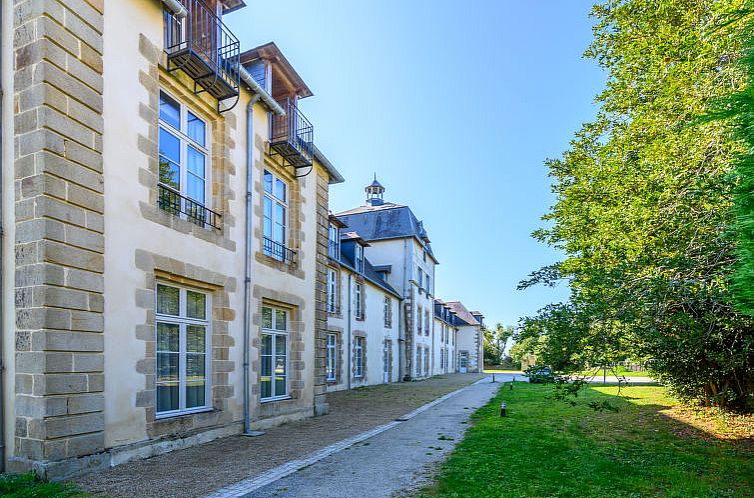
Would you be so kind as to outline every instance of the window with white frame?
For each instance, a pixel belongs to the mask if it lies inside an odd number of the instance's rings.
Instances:
[[[430,314],[429,310],[427,310],[424,317],[425,323],[425,335],[428,336],[430,335],[430,328],[431,330],[430,321]]]
[[[422,307],[418,305],[417,310],[417,335],[422,335]]]
[[[424,368],[425,376],[429,376],[430,374],[430,351],[429,347],[425,347],[424,356]]]
[[[290,260],[290,254],[287,246],[288,240],[287,236],[288,218],[288,186],[286,182],[268,170],[264,170],[263,230],[264,240],[264,254],[282,261]]]
[[[419,288],[420,293],[421,293],[423,282],[423,272],[421,268],[417,268],[417,285]]]
[[[335,224],[331,223],[329,224],[328,241],[328,253],[331,258],[335,259],[339,259],[340,251],[340,237],[339,228]]]
[[[165,283],[157,283],[156,288],[156,410],[157,417],[169,416],[205,410],[209,408],[210,392],[210,357],[207,353],[210,348],[209,298],[205,293]]]
[[[271,306],[262,306],[262,323],[260,357],[261,361],[260,374],[260,396],[262,400],[271,400],[288,397],[288,317],[289,313],[287,310]]]
[[[423,350],[421,346],[417,346],[416,353],[416,365],[415,369],[417,377],[421,376],[422,356],[422,354]]]
[[[328,282],[327,311],[330,313],[338,313],[338,272],[332,268],[328,268]]]
[[[161,90],[159,105],[159,122],[158,145],[159,152],[158,181],[160,186],[159,199],[160,207],[175,214],[183,213],[194,220],[206,221],[205,207],[207,203],[209,179],[208,159],[210,155],[208,144],[208,128],[205,122],[177,100]]]
[[[363,284],[359,283],[355,283],[355,317],[358,319],[364,319],[364,289]]]
[[[327,337],[326,364],[326,381],[337,381],[337,334],[328,334]]]
[[[364,248],[360,244],[356,243],[355,248],[355,268],[358,272],[363,273],[364,271]]]
[[[392,299],[388,296],[384,296],[384,326],[387,328],[392,328]]]
[[[364,337],[356,337],[354,345],[354,376],[359,378],[364,376]]]
[[[426,274],[426,291],[428,294],[432,294],[431,288],[431,284],[430,275],[428,274]]]

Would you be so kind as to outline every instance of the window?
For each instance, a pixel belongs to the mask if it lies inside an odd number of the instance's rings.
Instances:
[[[288,188],[285,182],[269,171],[264,170],[264,199],[263,204],[264,219],[263,223],[264,235],[264,254],[284,262],[292,258],[287,250],[288,197],[287,193]]]
[[[426,292],[429,294],[431,294],[430,275],[428,274],[426,274]]]
[[[424,368],[425,376],[429,376],[430,374],[430,351],[428,347],[426,347],[424,351]]]
[[[424,317],[425,323],[425,335],[429,336],[430,334],[430,314],[428,310],[427,310]]]
[[[364,247],[357,243],[355,246],[355,264],[356,268],[355,268],[358,272],[363,273],[364,271]]]
[[[384,326],[387,328],[392,328],[392,300],[389,296],[385,296],[384,301]]]
[[[268,400],[278,399],[287,396],[288,392],[287,372],[288,368],[288,335],[287,330],[288,314],[286,310],[269,306],[262,306],[261,356],[260,383],[261,400]]]
[[[326,381],[336,381],[337,377],[337,338],[336,334],[328,334],[327,337],[326,366]]]
[[[364,337],[356,337],[354,347],[354,377],[360,378],[364,376]]]
[[[441,349],[440,352],[441,353],[440,360],[440,367],[441,371],[444,371],[445,369],[445,357],[446,351],[443,349]]]
[[[425,250],[423,250],[423,261],[426,262],[427,260],[427,251]]]
[[[416,365],[415,369],[417,377],[421,376],[422,356],[422,348],[419,346],[417,346],[416,353]]]
[[[364,319],[364,292],[363,285],[358,282],[355,286],[355,317],[360,320]]]
[[[421,268],[417,268],[417,284],[421,292],[421,290],[423,282],[423,272]]]
[[[328,268],[328,282],[327,311],[331,313],[338,313],[338,272],[332,268]]]
[[[207,164],[209,155],[206,123],[166,93],[160,90],[159,115],[159,168],[158,172],[159,192],[159,207],[177,215],[183,213],[192,221],[215,222],[208,219],[205,207],[209,182]]]
[[[417,310],[417,335],[422,335],[422,307],[418,305]]]
[[[208,349],[210,326],[208,316],[208,297],[204,293],[161,283],[156,285],[156,361],[157,365],[156,392],[156,416],[168,416],[208,409],[210,387],[207,372],[210,368]]]
[[[334,259],[339,259],[340,251],[340,241],[339,228],[335,225],[331,223],[329,226],[328,241],[328,256]]]

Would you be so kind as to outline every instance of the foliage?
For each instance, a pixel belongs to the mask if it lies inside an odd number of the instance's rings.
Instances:
[[[513,336],[514,330],[513,326],[504,326],[498,322],[494,329],[483,329],[483,335],[484,359],[486,363],[498,365],[502,363],[505,357],[505,352],[508,339]]]
[[[695,419],[679,419],[675,400],[667,397],[665,388],[640,386],[624,388],[626,397],[616,397],[617,387],[587,387],[580,392],[586,403],[574,406],[552,402],[549,398],[551,387],[516,382],[514,390],[502,389],[492,400],[473,415],[473,425],[442,467],[437,482],[420,493],[423,498],[447,498],[456,497],[497,498],[535,496],[577,497],[582,498],[660,496],[677,497],[752,496],[754,488],[754,449],[744,436],[731,440],[719,439],[714,427],[705,427],[705,431],[695,429]],[[500,402],[507,402],[507,417],[499,417]],[[596,412],[589,405],[605,408]]]
[[[11,498],[82,498],[90,496],[76,489],[73,485],[61,483],[50,482],[37,478],[33,473],[21,474],[0,474],[0,496]]]
[[[533,234],[537,239],[565,252],[565,260],[532,274],[520,287],[566,279],[571,289],[570,301],[546,307],[535,316],[522,319],[517,335],[542,362],[561,372],[575,372],[585,368],[630,358],[641,361],[652,358],[651,373],[683,397],[719,405],[741,407],[751,403],[754,386],[754,320],[734,307],[729,283],[735,259],[735,249],[728,232],[733,221],[731,161],[743,150],[740,142],[731,138],[731,122],[700,119],[711,104],[741,88],[745,80],[738,61],[749,16],[742,10],[745,0],[612,0],[594,6],[594,41],[586,53],[608,72],[606,88],[597,98],[599,109],[596,119],[580,128],[563,158],[547,161],[557,201],[545,218],[549,225]]]
[[[557,380],[551,369],[548,367],[540,365],[533,365],[526,369],[524,373],[526,374],[530,383],[553,383]]]

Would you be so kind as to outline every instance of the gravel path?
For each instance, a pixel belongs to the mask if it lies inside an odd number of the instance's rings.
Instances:
[[[84,476],[74,481],[83,489],[96,494],[103,494],[113,498],[184,498],[201,497],[219,488],[262,473],[291,460],[303,457],[319,449],[386,423],[428,402],[483,378],[483,374],[451,374],[417,382],[382,385],[328,394],[330,414],[268,429],[263,436],[252,438],[238,436],[220,439],[203,445],[121,465],[103,472]]]
[[[486,404],[502,384],[484,381],[471,386],[414,417],[380,434],[328,457],[289,476],[246,494],[236,495],[245,498],[388,498],[398,493],[403,494],[426,482],[426,473],[446,456],[463,436],[469,416],[477,409]]]

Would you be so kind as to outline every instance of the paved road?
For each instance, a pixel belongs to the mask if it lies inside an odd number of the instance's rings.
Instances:
[[[491,377],[471,386],[428,410],[374,437],[328,457],[287,477],[245,495],[244,498],[387,498],[394,493],[412,487],[416,482],[425,466],[443,459],[463,436],[469,416],[478,408],[487,403],[501,385],[500,381],[511,381],[512,375],[496,374],[497,383],[491,383]]]

